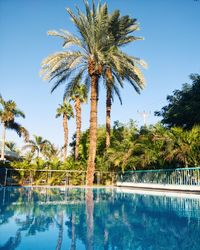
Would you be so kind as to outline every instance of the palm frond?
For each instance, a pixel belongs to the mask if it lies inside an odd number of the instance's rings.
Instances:
[[[22,136],[26,142],[27,141],[29,140],[29,134],[27,130],[22,126],[18,123],[14,121],[8,121],[10,122],[6,122],[6,127],[7,129],[11,129],[15,131],[20,137]]]
[[[113,89],[119,100],[121,105],[122,105],[122,100],[119,89],[114,83],[113,88]],[[114,96],[113,93],[112,96]]]
[[[79,85],[83,76],[84,72],[87,69],[83,68],[76,74],[78,75],[75,75],[71,81],[67,84],[65,89],[64,92],[63,100],[67,97],[68,97],[73,93],[75,88]]]

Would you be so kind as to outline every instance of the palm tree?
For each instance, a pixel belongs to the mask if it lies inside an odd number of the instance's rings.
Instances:
[[[42,155],[45,149],[46,149],[47,145],[51,145],[50,141],[49,141],[45,139],[44,140],[42,136],[38,136],[34,135],[33,134],[34,140],[29,140],[27,144],[22,148],[25,149],[30,149],[33,154],[37,154],[36,155],[38,158],[41,157],[41,153]]]
[[[200,135],[200,126],[195,126],[189,131],[189,135],[190,147],[189,160],[188,160],[190,165],[193,166],[198,166],[200,161],[200,139],[199,141]]]
[[[165,154],[166,152],[166,157],[165,159],[169,161],[176,160],[181,163],[184,164],[185,167],[188,167],[190,151],[191,145],[190,147],[191,142],[189,134],[189,131],[184,131],[182,128],[176,127],[172,128],[171,128],[168,140],[168,144]]]
[[[4,144],[8,147],[6,148],[10,148],[8,149],[14,152],[17,152],[18,154],[19,150],[17,148],[16,143],[12,141],[8,141]]]
[[[55,145],[49,142],[50,143],[45,144],[45,145],[42,151],[43,155],[47,160],[51,160],[51,162],[54,158],[54,160],[58,157],[59,153],[58,147],[57,149],[55,146]]]
[[[112,102],[114,99],[114,92],[118,97],[120,102],[122,105],[122,101],[118,87],[116,83],[116,81],[110,81],[109,78],[108,74],[110,73],[113,74],[107,69],[105,72],[104,78],[104,82],[106,87],[106,148],[107,150],[110,146],[110,142],[111,124],[110,119],[111,121],[111,108]],[[122,85],[121,87],[123,87]]]
[[[90,119],[90,134],[89,155],[87,169],[86,185],[93,185],[96,153],[97,137],[97,111],[98,95],[99,79],[107,65],[111,66],[113,76],[118,82],[122,83],[123,79],[127,79],[137,90],[139,82],[142,88],[144,82],[140,70],[134,65],[137,63],[143,64],[139,59],[128,56],[120,49],[121,46],[136,40],[139,39],[130,34],[137,29],[136,19],[133,19],[128,16],[120,16],[119,11],[115,11],[109,16],[106,2],[104,5],[98,4],[97,9],[93,1],[91,10],[87,1],[85,1],[85,5],[86,15],[78,9],[78,13],[77,17],[69,8],[67,10],[72,20],[79,32],[80,38],[71,34],[64,30],[58,31],[50,31],[49,35],[61,37],[64,41],[64,48],[68,47],[72,45],[74,49],[56,53],[47,57],[42,63],[42,69],[41,74],[49,81],[56,80],[51,91],[71,77],[73,79],[66,85],[66,91],[73,89],[77,82],[84,78],[83,83],[87,85],[90,81],[91,88]]]
[[[0,121],[2,125],[3,130],[2,139],[2,143],[1,156],[0,160],[5,160],[5,151],[6,133],[6,129],[10,129],[15,130],[20,137],[23,136],[26,142],[28,140],[29,136],[28,131],[18,123],[15,120],[15,118],[20,117],[25,118],[25,116],[23,112],[17,108],[17,106],[15,102],[11,100],[5,101],[0,94],[0,106],[1,104],[0,113]]]
[[[120,47],[132,42],[143,39],[129,34],[139,29],[136,19],[132,19],[128,16],[124,16],[120,17],[120,12],[117,10],[109,16],[108,21],[108,33],[112,34],[110,38],[113,42],[113,43],[105,57],[103,73],[104,80],[106,87],[106,147],[108,148],[110,145],[110,122],[111,106],[114,95],[114,92],[118,97],[122,105],[122,102],[119,90],[117,84],[122,87],[124,86],[124,80],[130,83],[137,93],[140,93],[140,90],[144,88],[145,82],[143,75],[138,66],[147,67],[147,65],[144,61],[140,59],[126,54],[120,50]]]
[[[63,116],[63,121],[64,137],[64,144],[63,148],[64,152],[64,160],[66,160],[67,154],[68,138],[68,120],[72,117],[74,117],[73,110],[71,105],[72,104],[68,103],[65,99],[62,105],[59,105],[59,109],[58,107],[56,111],[57,112],[56,114],[56,118],[62,116]]]
[[[78,83],[73,90],[68,93],[65,93],[64,96],[70,98],[70,100],[74,101],[74,104],[76,116],[76,137],[75,154],[75,159],[78,160],[79,153],[79,149],[81,133],[81,104],[87,102],[87,97],[88,91],[85,85],[84,84],[80,84]]]

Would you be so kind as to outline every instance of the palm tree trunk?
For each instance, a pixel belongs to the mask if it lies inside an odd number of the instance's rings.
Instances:
[[[111,109],[111,92],[109,88],[107,88],[106,104],[106,149],[109,148],[110,144],[110,125]]]
[[[2,145],[1,152],[1,158],[0,158],[3,162],[5,159],[5,145],[6,131],[5,123],[3,121],[2,126],[3,130],[2,137],[2,143],[1,147]]]
[[[91,77],[91,97],[90,116],[90,123],[89,142],[89,156],[88,161],[87,168],[86,185],[93,185],[94,176],[95,166],[96,149],[97,139],[97,108],[98,96],[97,98],[98,90],[98,80],[99,78],[98,74],[93,74]]]
[[[76,118],[76,139],[75,154],[75,160],[77,160],[79,155],[79,146],[80,142],[81,130],[81,103],[79,98],[76,98],[75,101]]]
[[[64,142],[63,153],[63,157],[65,161],[67,157],[67,153],[68,139],[68,123],[67,116],[65,113],[63,116],[63,121],[64,137]]]

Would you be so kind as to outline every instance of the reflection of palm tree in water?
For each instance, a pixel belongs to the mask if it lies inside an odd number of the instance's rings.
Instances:
[[[58,226],[59,230],[58,239],[56,247],[56,250],[61,250],[63,239],[63,235],[64,227],[63,222],[64,220],[63,211],[62,211],[59,216],[59,222],[56,222]],[[70,250],[75,250],[76,248],[76,243],[75,226],[75,215],[73,211],[72,212],[71,222],[72,230],[72,238],[71,243]]]
[[[17,248],[21,242],[21,232],[19,231],[17,231],[15,237],[10,237],[7,242],[6,242],[4,246],[0,247],[0,250],[13,250]]]
[[[60,250],[62,245],[63,237],[63,229],[64,231],[63,222],[63,212],[64,211],[60,212],[59,217],[59,222],[57,222],[57,223],[59,230],[58,239],[56,247],[56,250]]]
[[[92,189],[87,189],[86,192],[86,214],[87,232],[87,250],[93,250],[93,242],[94,224],[94,220],[93,216],[94,208],[93,191]]]
[[[104,250],[108,250],[109,248],[109,242],[108,241],[109,235],[108,231],[105,227],[104,232]]]
[[[76,250],[76,241],[75,226],[75,215],[73,211],[72,212],[72,217],[71,221],[72,225],[71,223],[72,227],[72,237],[71,235],[72,238],[71,243],[70,250]]]

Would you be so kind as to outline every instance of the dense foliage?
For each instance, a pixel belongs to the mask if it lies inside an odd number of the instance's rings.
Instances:
[[[167,129],[161,124],[152,125],[148,127],[137,128],[132,120],[127,124],[123,124],[117,121],[114,125],[111,131],[111,147],[106,152],[106,138],[105,127],[99,127],[98,130],[97,157],[96,163],[98,169],[111,171],[112,170],[119,171],[117,170],[142,169],[176,168],[179,167],[193,167],[198,166],[200,159],[200,126],[193,127],[191,130],[186,131],[179,127],[175,127]],[[80,154],[82,157],[82,161],[86,161],[88,152],[88,131],[83,133],[81,140],[81,150]]]
[[[200,126],[196,126],[189,130],[185,130],[179,127],[175,127],[167,129],[160,123],[146,127],[138,128],[131,119],[127,124],[120,123],[119,121],[114,122],[114,126],[111,130],[111,143],[110,147],[106,152],[106,131],[105,126],[100,126],[98,129],[97,154],[96,162],[97,170],[106,171],[112,171],[142,169],[177,168],[178,167],[193,167],[198,166],[200,159]],[[81,136],[79,151],[79,161],[75,161],[75,143],[76,137],[74,136],[71,145],[72,150],[66,161],[62,162],[59,158],[58,151],[52,152],[49,159],[45,153],[42,157],[36,157],[32,158],[28,154],[23,161],[24,162],[13,163],[13,166],[17,165],[29,169],[51,169],[86,170],[88,156],[89,140],[89,132],[87,129]]]
[[[161,122],[169,127],[178,126],[188,129],[192,128],[195,125],[200,124],[200,75],[196,74],[192,74],[190,77],[192,81],[192,84],[185,83],[182,88],[181,90],[175,90],[172,95],[167,96],[168,105],[164,106],[161,110],[161,111],[154,113],[158,116],[162,116],[163,118]]]

